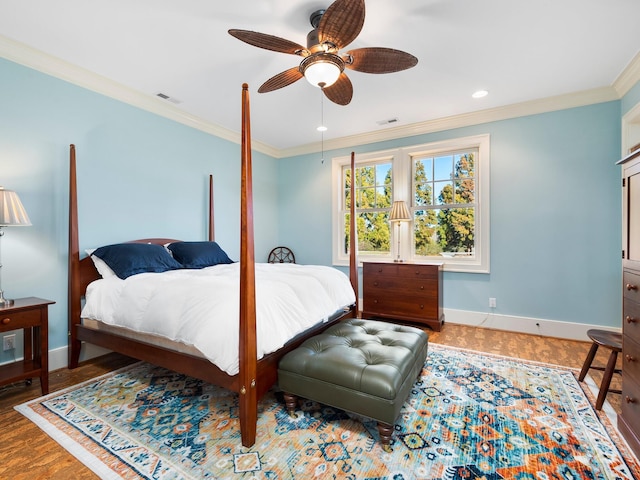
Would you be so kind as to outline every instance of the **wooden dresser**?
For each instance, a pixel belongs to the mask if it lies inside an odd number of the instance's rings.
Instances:
[[[636,454],[640,458],[640,149],[618,162],[622,167],[623,219],[623,250],[622,254],[623,272],[622,324],[623,328],[622,373],[622,391],[621,412],[618,418],[618,428]]]
[[[417,323],[431,327],[435,331],[440,331],[445,319],[442,310],[442,264],[388,263],[363,262],[363,307],[362,318],[378,318],[402,320]]]

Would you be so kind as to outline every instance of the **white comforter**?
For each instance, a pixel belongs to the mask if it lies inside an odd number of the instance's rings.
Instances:
[[[221,369],[231,375],[238,374],[239,367],[239,263],[213,266],[200,270],[178,270],[161,273],[148,273],[135,275],[123,280],[113,277],[92,282],[87,289],[82,316],[145,333],[153,334],[194,346],[207,358]],[[282,347],[288,340],[316,323],[325,321],[336,311],[355,302],[355,296],[347,275],[331,267],[290,264],[256,264],[257,349],[259,358]]]

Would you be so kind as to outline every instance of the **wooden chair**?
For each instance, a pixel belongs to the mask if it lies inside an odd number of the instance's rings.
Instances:
[[[619,333],[597,329],[589,329],[587,334],[593,343],[584,363],[578,379],[583,381],[589,369],[599,370],[604,372],[596,402],[596,411],[601,409],[608,392],[621,394],[621,391],[616,389],[609,389],[613,373],[621,373],[621,370],[616,368],[616,364],[618,355],[622,350],[622,335]],[[606,367],[594,366],[591,365],[600,346],[611,350]]]

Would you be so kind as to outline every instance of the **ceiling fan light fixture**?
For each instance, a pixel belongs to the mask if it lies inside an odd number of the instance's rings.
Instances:
[[[331,86],[337,81],[344,69],[345,65],[343,60],[337,55],[331,53],[319,52],[306,57],[300,64],[300,70],[310,84],[319,88],[323,88]]]

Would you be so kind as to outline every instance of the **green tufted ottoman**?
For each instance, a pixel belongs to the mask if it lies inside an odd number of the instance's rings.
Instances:
[[[324,332],[305,341],[301,346],[285,355],[279,363],[278,374],[279,387],[283,390],[287,409],[291,415],[295,415],[298,396],[362,415],[377,420],[381,443],[388,451],[394,423],[427,357],[428,335],[418,328],[370,320],[352,319],[332,326]]]

